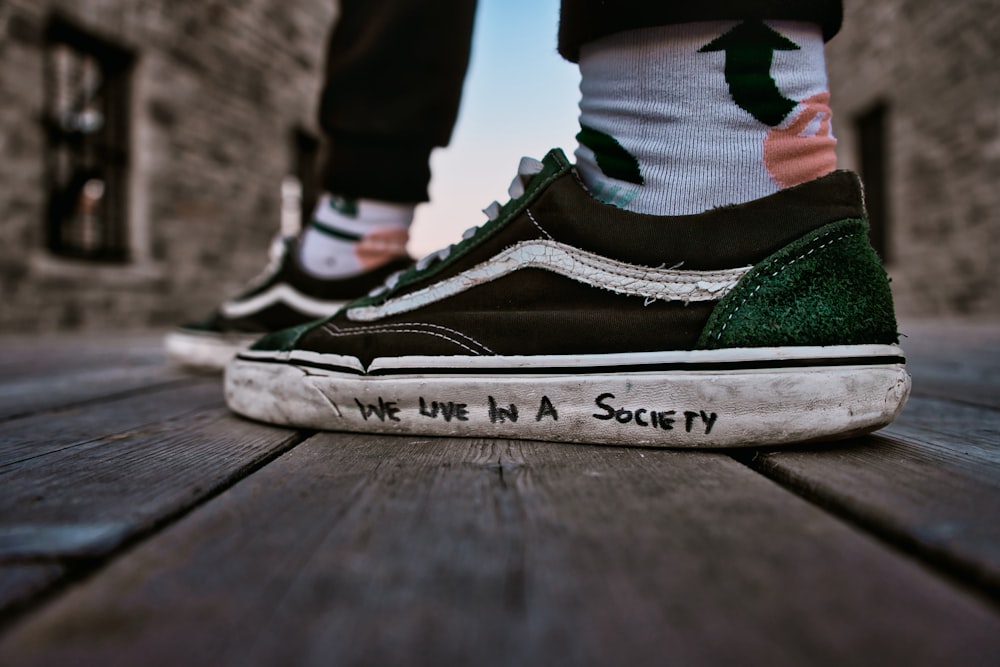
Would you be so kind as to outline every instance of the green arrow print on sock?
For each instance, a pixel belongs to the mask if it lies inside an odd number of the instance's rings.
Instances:
[[[644,181],[637,158],[625,149],[615,138],[608,134],[586,126],[581,125],[581,130],[576,136],[577,141],[593,151],[598,166],[607,177],[626,182],[643,185]]]
[[[738,106],[748,112],[761,122],[771,127],[779,125],[798,103],[783,96],[770,73],[775,50],[800,50],[799,46],[761,21],[745,21],[700,49],[700,53],[725,51],[725,76],[731,96]]]

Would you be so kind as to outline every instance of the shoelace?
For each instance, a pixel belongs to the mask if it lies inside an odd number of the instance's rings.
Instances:
[[[446,260],[460,242],[445,247],[429,254],[417,261],[412,269],[398,271],[390,275],[382,285],[369,292],[368,296],[374,298],[378,297],[394,289],[405,274],[411,271],[422,272],[437,263]],[[512,201],[524,196],[527,183],[536,175],[541,172],[544,166],[541,161],[528,157],[522,157],[517,172],[508,189],[508,195]],[[487,215],[487,222],[497,220],[502,210],[502,206],[498,201],[494,201],[482,211]],[[482,228],[482,224],[465,230],[461,237],[463,242],[475,237]]]

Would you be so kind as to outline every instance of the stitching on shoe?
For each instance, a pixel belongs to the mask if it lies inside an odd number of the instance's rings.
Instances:
[[[469,239],[473,243],[457,252],[453,253],[448,259],[438,264],[429,267],[418,276],[423,279],[432,271],[440,271],[443,267],[451,264],[468,252],[471,247],[475,247],[496,233],[518,214],[519,210],[515,209],[505,216],[499,217],[495,220],[489,221],[478,229],[477,233]],[[546,190],[548,186],[563,175],[561,168],[543,180],[532,190],[530,200],[534,201]],[[528,209],[531,201],[526,201],[522,203],[524,210]],[[527,191],[521,198],[528,198]]]
[[[457,340],[444,334],[431,331],[422,330],[418,328],[400,328],[404,327],[424,327],[444,330],[480,347],[486,353],[492,355],[497,354],[491,349],[472,337],[453,329],[439,325],[428,323],[399,323],[342,329],[331,323],[327,323],[324,327],[328,334],[338,337],[369,333],[405,333],[424,334],[439,337],[455,344],[475,355],[479,356],[484,353],[477,351]]]
[[[397,294],[402,289],[419,280],[437,275],[442,270],[467,254],[471,248],[478,247],[481,243],[490,238],[523,210],[527,210],[530,203],[542,195],[549,186],[565,174],[564,167],[560,166],[558,170],[537,184],[530,193],[526,192],[519,198],[513,199],[502,207],[508,206],[519,199],[526,200],[519,203],[518,207],[479,227],[474,235],[468,239],[469,243],[463,247],[464,241],[454,245],[447,257],[438,262],[434,262],[423,269],[417,271],[404,280],[401,280],[391,288],[378,295],[369,305],[377,303],[383,303]],[[570,167],[569,172],[574,174],[579,182],[579,177],[575,175],[575,170]],[[414,269],[410,269],[406,274],[410,274]]]
[[[377,333],[398,333],[421,334],[428,335],[440,338],[466,350],[472,354],[478,356],[482,354],[452,338],[442,334],[429,331],[424,331],[413,329],[386,329]],[[331,336],[349,336],[359,332],[339,332],[327,331]]]
[[[493,350],[476,339],[462,332],[439,324],[415,322],[399,322],[379,325],[371,325],[359,327],[354,327],[348,330],[338,327],[332,323],[328,323],[328,327],[334,327],[339,332],[355,331],[365,333],[389,330],[400,327],[424,327],[428,328],[439,329],[455,335],[477,345],[490,354],[496,354]]]
[[[764,285],[764,281],[772,279],[799,261],[804,259],[818,251],[828,247],[853,235],[853,232],[847,232],[838,237],[811,249],[801,254],[785,264],[769,275],[765,275],[772,265],[785,260],[779,258],[769,261],[762,269],[755,280],[756,285],[752,291],[729,313],[716,335],[714,328],[708,332],[708,338],[715,337],[716,341],[719,341],[735,315],[744,306],[755,296]],[[813,243],[819,243],[829,236],[836,234],[836,229],[813,240]]]
[[[530,210],[530,208],[526,208],[525,212],[526,212],[528,218],[541,233],[550,240],[554,240],[554,237],[543,228]]]
[[[614,262],[620,264],[617,275],[623,278],[635,280],[652,280],[656,277],[662,277],[662,273],[658,276],[656,272],[664,272],[663,270],[629,264],[584,251],[578,251],[572,255],[573,261],[588,268],[599,270],[607,270],[605,262]],[[681,284],[698,286],[706,283],[711,284],[715,282],[731,282],[733,273],[742,269],[707,272],[699,272],[695,275],[678,272],[670,277],[671,281]],[[673,272],[669,269],[665,273]]]
[[[552,240],[536,238],[509,247],[479,265],[430,285],[395,298],[390,298],[377,305],[357,305],[348,307],[347,316],[351,321],[374,322],[387,316],[405,313],[511,274],[521,269],[536,268],[548,270],[580,283],[626,296],[653,297],[659,300],[684,302],[721,300],[753,267],[749,266],[710,272],[684,272],[633,265],[586,251]]]
[[[572,176],[576,181],[582,188],[587,195],[599,202],[584,182],[582,178],[575,167],[571,169]]]

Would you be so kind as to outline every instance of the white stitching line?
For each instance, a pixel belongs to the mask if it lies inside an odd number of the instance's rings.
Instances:
[[[342,329],[331,323],[326,325],[327,330],[337,335],[349,335],[353,333],[373,333],[390,332],[398,329],[398,327],[425,327],[431,329],[439,329],[446,331],[466,340],[480,347],[489,354],[497,354],[492,350],[474,338],[459,331],[437,324],[432,324],[428,322],[395,322],[390,324],[384,324],[372,325],[364,327],[353,327],[349,329]]]
[[[418,272],[418,277],[423,277],[428,271],[439,270],[442,265],[452,263],[469,252],[469,246],[460,253],[453,252],[438,262],[433,263]],[[536,198],[549,185],[564,175],[562,166],[556,172],[545,178],[531,194]],[[383,303],[391,298],[397,292],[399,287],[405,287],[410,282],[401,284],[398,283],[390,289],[379,295]],[[488,222],[477,229],[476,233],[469,240],[475,239],[493,223],[500,219],[489,220]],[[477,243],[472,244],[471,247],[475,247],[484,240],[491,237],[498,231],[497,227],[489,228],[489,234],[480,237]],[[569,170],[582,185],[580,178],[576,174],[572,166]],[[505,221],[511,221],[514,216],[509,214]],[[526,192],[518,199],[526,197],[528,193]],[[528,210],[526,205],[524,210]]]
[[[737,275],[742,276],[748,271],[748,267],[712,272],[700,272],[696,275],[686,274],[675,272],[671,269],[664,271],[636,265],[622,265],[615,267],[616,274],[623,278],[652,281],[658,280],[664,283],[672,283],[680,285],[693,285],[698,286],[704,283],[721,282],[733,287],[738,281]],[[595,256],[591,253],[584,254],[579,252],[572,255],[572,260],[579,264],[592,269],[608,271],[609,258]]]
[[[583,189],[589,196],[596,199],[588,187],[584,182],[578,172],[576,168],[572,168],[571,172],[573,176],[576,181]]]
[[[717,334],[712,331],[708,333],[709,338],[715,335],[716,341],[720,340],[723,334],[736,314],[750,299],[754,297],[763,286],[763,280],[773,278],[797,262],[811,255],[816,252],[844,239],[852,235],[852,232],[848,232],[819,246],[813,248],[785,264],[769,276],[759,275],[757,279],[758,283],[754,289],[738,304],[728,316]],[[821,241],[836,232],[832,231],[814,240],[814,243]],[[781,260],[776,259],[769,262],[762,271],[766,271],[771,265]]]
[[[528,218],[541,233],[550,240],[554,240],[551,234],[548,233],[540,224],[536,219],[530,210],[530,208],[526,208],[525,210]]]
[[[363,305],[348,309],[347,318],[359,322],[375,322],[387,316],[408,312],[526,268],[541,268],[586,285],[626,296],[651,297],[668,301],[720,301],[753,267],[749,266],[713,272],[679,272],[632,265],[566,245],[553,240],[535,238],[515,244],[473,268],[430,285],[385,301],[377,305]]]
[[[371,332],[376,332],[402,326],[407,327],[425,327],[439,329],[456,335],[480,347],[489,354],[496,354],[493,350],[476,339],[464,333],[445,326],[431,323],[411,322],[400,322],[377,325],[371,325],[364,327],[356,327],[351,329],[351,331]],[[336,327],[338,332],[348,331],[347,330]],[[336,326],[330,322],[327,326]]]
[[[478,346],[488,354],[497,354],[492,349],[474,338],[461,332],[444,326],[431,323],[409,322],[402,322],[342,329],[331,323],[327,323],[324,328],[333,335],[350,335],[354,333],[370,333],[393,332],[399,331],[398,327],[424,327],[438,329],[451,333],[466,340]],[[426,332],[407,330],[411,333],[428,333],[434,335],[441,335],[430,332]]]
[[[442,334],[436,332],[413,329],[381,329],[376,333],[399,333],[420,334],[429,335],[441,338],[458,346],[477,356],[481,356],[483,354],[475,350],[454,339]],[[334,331],[326,327],[326,330],[329,335],[336,337],[350,336],[359,333],[356,329],[342,332]]]

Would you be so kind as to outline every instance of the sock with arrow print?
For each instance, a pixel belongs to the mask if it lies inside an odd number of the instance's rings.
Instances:
[[[621,32],[585,45],[581,51],[581,130],[578,136],[577,167],[586,185],[597,198],[625,209],[660,215],[696,214],[718,206],[743,203],[821,176],[837,168],[822,36],[819,25],[782,21],[737,21],[692,23]]]

